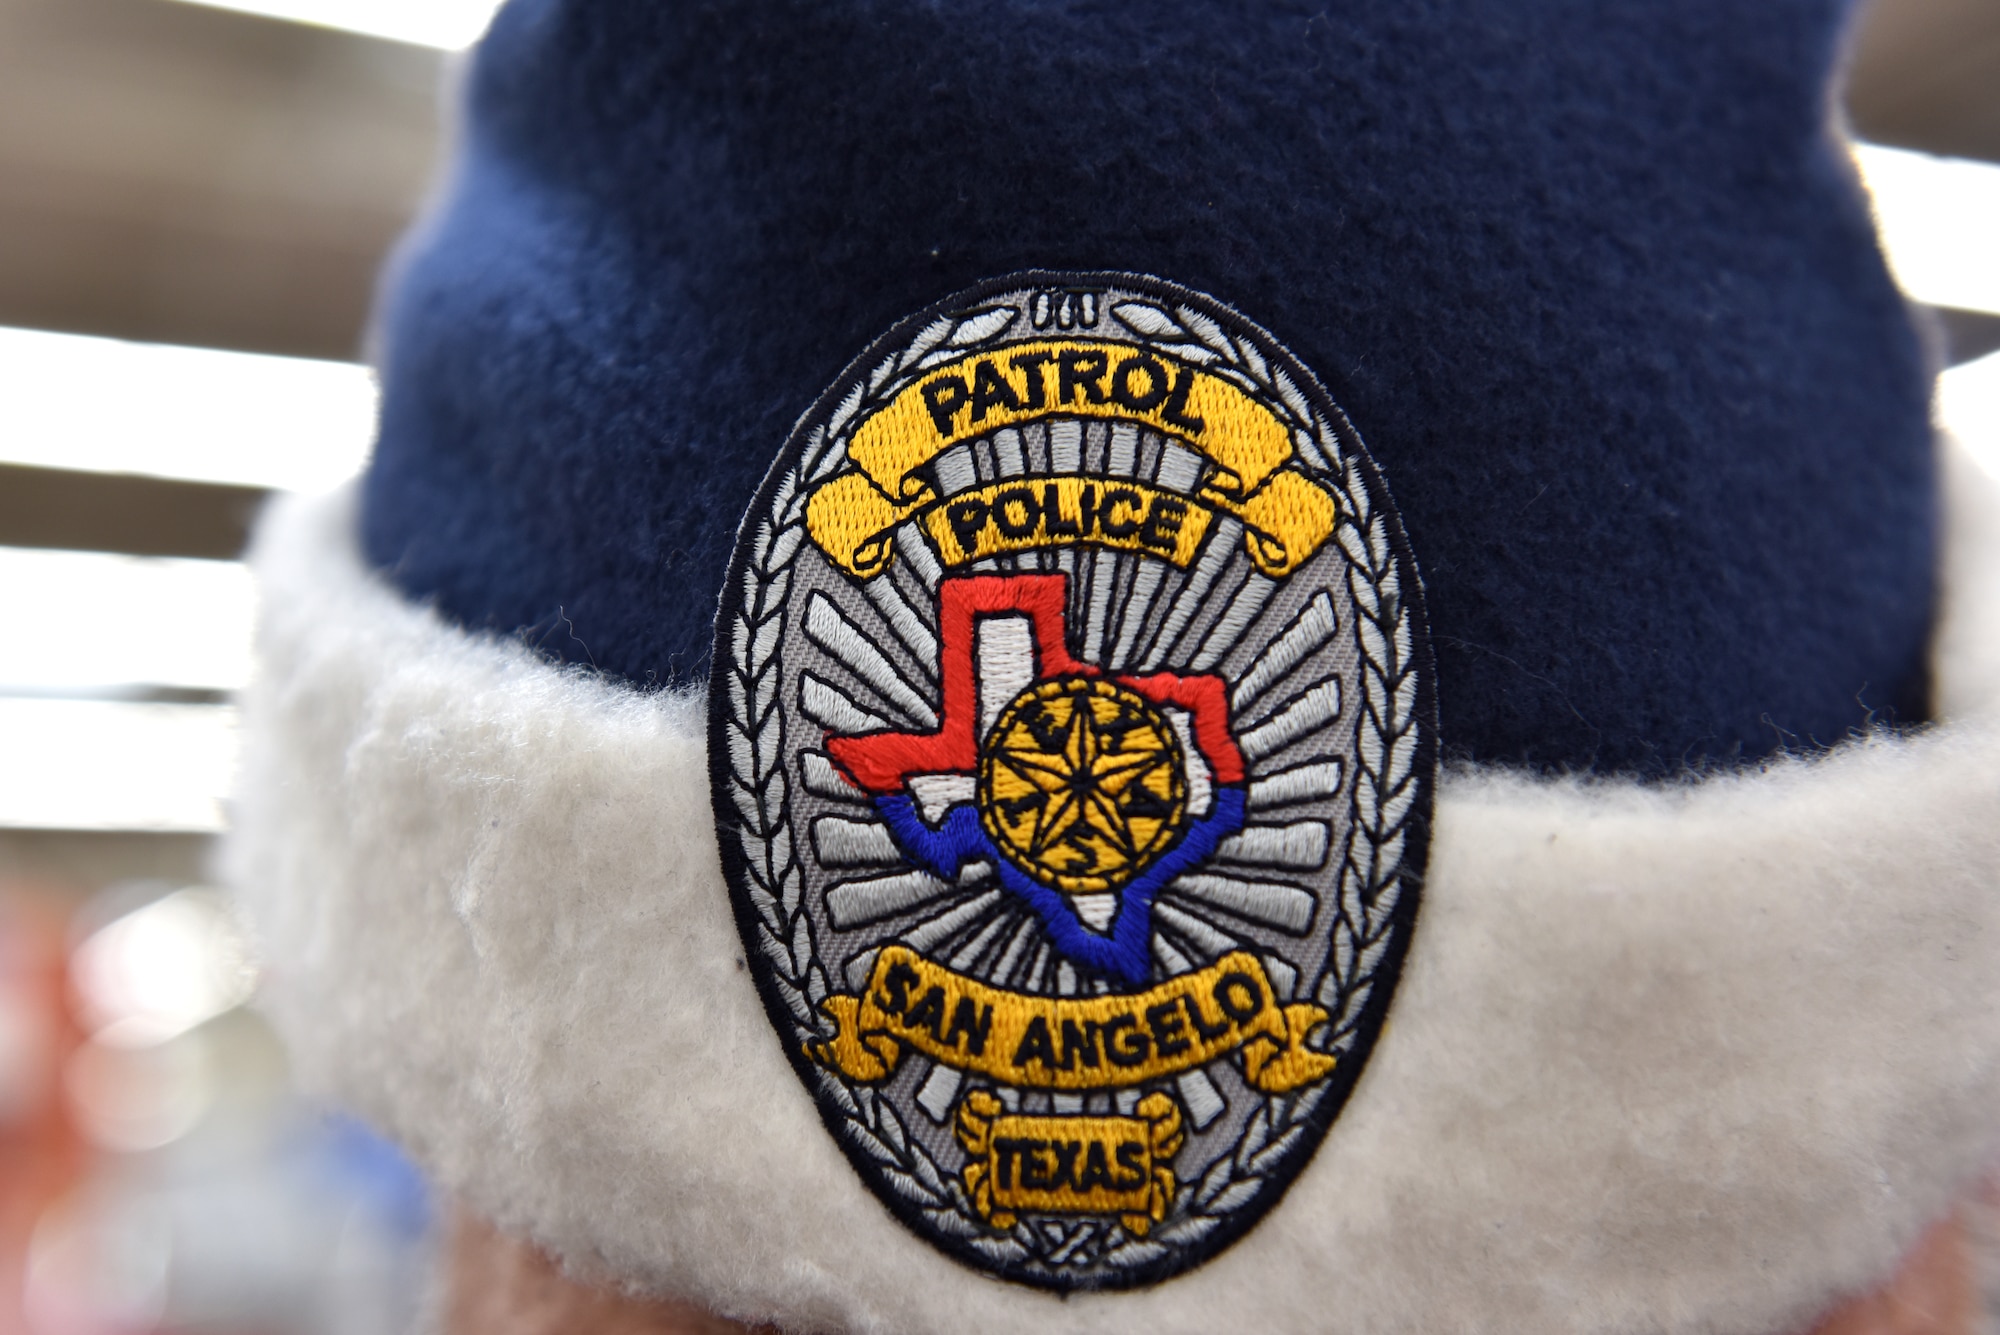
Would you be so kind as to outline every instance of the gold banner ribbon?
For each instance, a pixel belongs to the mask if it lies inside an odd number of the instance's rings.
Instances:
[[[998,1228],[1012,1228],[1019,1212],[1046,1213],[1118,1214],[1128,1231],[1143,1238],[1164,1215],[1177,1189],[1176,1175],[1167,1165],[1184,1141],[1181,1112],[1171,1097],[1155,1091],[1137,1102],[1133,1116],[1010,1115],[990,1091],[974,1090],[960,1104],[955,1121],[955,1136],[970,1158],[961,1173],[968,1195],[981,1217]]]
[[[899,945],[883,947],[861,994],[832,994],[820,1007],[837,1024],[834,1038],[809,1042],[808,1056],[852,1079],[870,1084],[887,1079],[909,1049],[957,1069],[978,1072],[1011,1087],[1071,1091],[1116,1089],[1179,1073],[1231,1054],[1240,1056],[1246,1082],[1266,1093],[1286,1092],[1330,1075],[1336,1058],[1304,1046],[1309,1032],[1329,1018],[1316,1004],[1281,1004],[1259,959],[1246,952],[1230,952],[1206,968],[1167,980],[1141,993],[1065,998],[1011,992],[963,975]]]
[[[1056,414],[1141,423],[1196,448],[1223,470],[1216,486],[1239,496],[1253,490],[1293,455],[1290,431],[1278,416],[1232,381],[1142,347],[1099,340],[1049,340],[1008,345],[990,353],[973,354],[934,369],[904,389],[856,430],[849,447],[850,458],[894,499],[910,500],[922,483],[911,475],[950,446]]]
[[[1257,567],[1275,578],[1309,559],[1330,535],[1338,514],[1333,499],[1312,479],[1284,467],[1295,454],[1289,428],[1273,411],[1232,381],[1152,350],[1114,342],[1078,339],[1025,342],[943,364],[909,385],[856,429],[847,450],[858,471],[845,472],[817,488],[808,500],[807,527],[816,544],[845,569],[866,579],[886,568],[891,558],[890,529],[941,502],[923,468],[946,449],[1000,429],[1059,415],[1141,423],[1184,443],[1216,466],[1198,494],[1207,505],[1232,513],[1246,525],[1245,546]],[[1082,539],[1052,535],[1046,546]],[[925,527],[936,542],[941,529],[928,521]]]
[[[1197,501],[1141,483],[1068,476],[1003,482],[959,494],[921,514],[921,521],[948,567],[990,556],[1081,542],[1158,556],[1184,568],[1192,562],[1214,517],[1214,509]]]

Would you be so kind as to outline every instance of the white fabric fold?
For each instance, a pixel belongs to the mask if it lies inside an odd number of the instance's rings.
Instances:
[[[1147,1292],[1059,1298],[976,1276],[896,1224],[850,1169],[786,1062],[746,972],[715,850],[700,698],[634,689],[545,664],[520,644],[464,632],[394,593],[358,560],[349,495],[285,502],[265,521],[254,558],[263,589],[259,673],[245,700],[246,761],[226,862],[269,966],[265,998],[307,1081],[398,1136],[446,1188],[579,1271],[791,1328],[859,1332],[1221,1332],[1787,1332],[1880,1278],[2000,1146],[2000,508],[1992,482],[1953,451],[1943,620],[1935,666],[1942,722],[1908,739],[1858,738],[1824,755],[1679,785],[1554,781],[1472,769],[1441,783],[1425,903],[1390,1020],[1348,1107],[1285,1199],[1241,1242],[1197,1270]]]

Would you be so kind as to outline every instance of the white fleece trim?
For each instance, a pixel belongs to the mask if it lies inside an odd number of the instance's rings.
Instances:
[[[1426,901],[1392,1015],[1349,1106],[1286,1199],[1247,1238],[1201,1268],[1149,1292],[1059,1299],[964,1270],[896,1223],[848,1166],[783,1057],[746,972],[713,842],[699,698],[641,692],[543,664],[519,645],[464,633],[394,595],[356,560],[348,496],[282,505],[259,538],[262,673],[246,699],[247,766],[228,861],[271,966],[266,998],[308,1081],[357,1107],[407,1143],[445,1186],[578,1269],[796,1329],[908,1333],[1179,1332],[1777,1332],[1800,1329],[1841,1294],[1876,1282],[2000,1143],[2000,509],[1989,482],[1955,459],[1947,611],[1936,672],[1948,722],[1910,741],[1857,740],[1824,757],[1684,786],[1552,782],[1488,772],[1452,773],[1441,786]]]

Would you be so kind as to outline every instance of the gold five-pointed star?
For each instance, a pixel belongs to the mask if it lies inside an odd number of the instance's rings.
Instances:
[[[1179,740],[1161,710],[1136,692],[1103,678],[1065,677],[1037,683],[1017,697],[999,716],[982,745],[978,801],[983,826],[1008,858],[1038,881],[1069,894],[1103,892],[1121,887],[1171,846],[1186,822],[1186,778]]]

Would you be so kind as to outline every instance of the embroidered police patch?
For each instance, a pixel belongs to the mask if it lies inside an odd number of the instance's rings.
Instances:
[[[1137,275],[1029,273],[979,286],[906,321],[853,363],[799,423],[744,520],[719,611],[711,700],[711,767],[721,849],[747,954],[774,1026],[832,1133],[871,1188],[907,1225],[958,1259],[1008,1278],[1057,1290],[1131,1287],[1177,1274],[1234,1241],[1276,1203],[1336,1118],[1384,1018],[1417,906],[1434,776],[1434,710],[1418,578],[1387,494],[1356,433],[1314,378],[1266,333],[1208,297]]]

